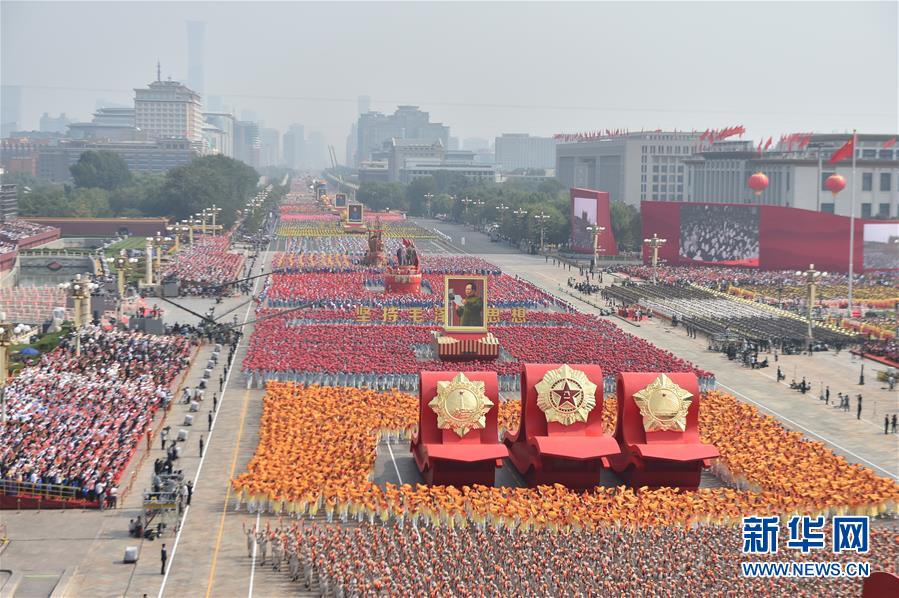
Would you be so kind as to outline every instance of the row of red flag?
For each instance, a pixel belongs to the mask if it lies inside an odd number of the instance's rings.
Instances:
[[[834,164],[852,156],[854,154],[857,138],[857,136],[854,132],[851,138],[842,146],[833,153],[828,161],[828,164]],[[897,144],[897,138],[894,137],[883,142],[881,146],[883,149],[887,149],[891,148]]]

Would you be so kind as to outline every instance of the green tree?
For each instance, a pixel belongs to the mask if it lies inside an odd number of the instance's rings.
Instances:
[[[642,241],[641,220],[639,211],[635,206],[621,202],[610,202],[610,215],[613,233],[614,233],[619,250],[633,251],[639,250]]]
[[[360,187],[356,195],[357,199],[366,206],[367,209],[373,211],[383,211],[387,209],[402,211],[407,211],[409,206],[407,199],[406,189],[401,183],[391,183],[373,182],[371,183],[363,183]]]
[[[71,208],[67,204],[63,185],[44,185],[35,188],[30,192],[19,196],[19,212],[21,216],[50,217],[56,216],[61,217],[71,216]]]
[[[113,215],[112,211],[109,204],[109,194],[105,189],[97,188],[75,188],[68,198],[67,202],[73,217],[84,218],[94,218],[109,217]]]
[[[131,180],[131,174],[123,159],[116,153],[108,151],[96,151],[90,150],[82,153],[77,162],[69,168],[76,187],[87,188],[100,188],[108,190],[112,190],[129,184]]]
[[[417,216],[425,215],[427,211],[427,203],[425,199],[425,195],[435,193],[435,181],[433,177],[429,176],[415,179],[408,186],[406,192],[410,215]]]

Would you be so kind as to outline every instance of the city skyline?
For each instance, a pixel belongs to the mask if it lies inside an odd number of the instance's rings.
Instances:
[[[893,130],[896,120],[896,54],[848,52],[875,39],[895,41],[896,6],[892,3],[615,3],[556,5],[529,3],[515,5],[516,28],[504,26],[511,4],[477,4],[477,20],[471,4],[404,4],[400,14],[381,3],[253,3],[253,19],[246,19],[249,3],[223,3],[210,12],[210,3],[2,3],[3,85],[22,85],[22,126],[35,129],[43,112],[86,120],[100,97],[124,103],[133,98],[133,89],[155,79],[156,60],[162,63],[162,77],[187,82],[190,68],[186,22],[203,22],[202,68],[205,99],[215,95],[237,111],[253,110],[267,126],[283,132],[294,122],[321,131],[340,156],[362,96],[370,96],[370,109],[390,113],[400,104],[417,105],[451,127],[452,137],[493,137],[513,131],[541,136],[606,128],[703,130],[742,122],[751,140],[804,129],[825,132]],[[38,36],[65,40],[71,51],[55,62],[38,52],[21,52]],[[302,35],[290,35],[298,22],[341,20],[347,29],[336,35],[327,28],[305,27]],[[95,36],[72,35],[79,25],[101,19],[111,26]],[[471,43],[423,44],[463,29]],[[804,39],[803,43],[779,47],[758,40]],[[598,26],[573,36],[567,30],[592,21]],[[641,69],[638,77],[620,56],[629,54]],[[386,39],[377,25],[387,19],[394,25]],[[265,39],[265,44],[233,44],[238,39]],[[386,69],[375,64],[393,56],[402,56]],[[813,24],[802,19],[812,6],[817,16]],[[666,49],[656,60],[646,52]],[[127,44],[129,52],[108,52]],[[91,61],[70,64],[78,56]],[[101,59],[105,68],[90,67]]]

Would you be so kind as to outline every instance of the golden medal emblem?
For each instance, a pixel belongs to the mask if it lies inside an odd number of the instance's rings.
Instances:
[[[687,413],[692,401],[692,394],[676,384],[666,374],[661,374],[651,383],[633,395],[642,416],[645,431],[685,431]]]
[[[534,385],[538,394],[537,405],[544,413],[548,422],[557,422],[566,426],[578,422],[586,422],[588,415],[596,405],[595,394],[598,386],[591,382],[585,372],[574,369],[566,364],[559,368],[548,371],[540,382]]]
[[[427,405],[436,413],[438,420],[437,424],[440,429],[451,429],[462,438],[472,429],[483,429],[486,425],[486,415],[494,404],[485,394],[485,383],[480,381],[471,381],[461,372],[450,381],[437,381],[437,395]]]

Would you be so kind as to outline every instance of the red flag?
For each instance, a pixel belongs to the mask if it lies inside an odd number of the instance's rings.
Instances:
[[[762,153],[762,142],[760,141],[757,149],[760,156]]]
[[[882,144],[882,148],[886,149],[895,146],[897,142],[897,138],[895,137],[891,139],[886,141]]]
[[[844,145],[834,152],[828,161],[828,164],[833,164],[852,156],[854,151],[855,141],[855,136],[854,134]]]
[[[769,137],[769,138],[765,144],[763,149],[766,150],[772,145],[773,141],[773,137]]]

